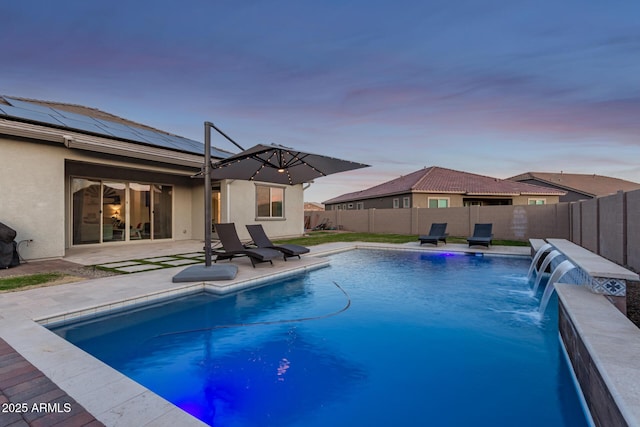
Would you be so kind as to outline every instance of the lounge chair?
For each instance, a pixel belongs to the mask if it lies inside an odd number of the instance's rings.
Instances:
[[[420,235],[419,237],[420,245],[427,243],[435,244],[437,246],[439,241],[443,241],[446,245],[446,237],[449,235],[446,232],[447,223],[432,223],[430,230],[428,235]]]
[[[253,225],[245,225],[255,245],[259,248],[271,248],[280,251],[283,255],[285,261],[290,257],[298,257],[302,254],[308,253],[310,249],[303,246],[292,244],[287,244],[277,245],[273,244],[266,234],[261,224],[257,224]]]
[[[273,264],[272,260],[281,256],[280,252],[273,249],[265,248],[246,248],[239,239],[234,223],[226,223],[222,224],[215,224],[215,228],[224,251],[215,251],[216,257],[215,261],[227,259],[231,260],[235,257],[242,256],[248,256],[254,268],[256,263],[267,262]]]
[[[473,236],[466,238],[470,246],[484,246],[488,248],[492,241],[493,234],[492,233],[492,223],[486,223],[484,224],[475,224]]]

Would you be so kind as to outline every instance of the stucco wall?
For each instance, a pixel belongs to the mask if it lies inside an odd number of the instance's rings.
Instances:
[[[192,188],[178,185],[173,185],[173,240],[186,240],[195,238],[192,219],[192,210],[194,209],[194,205],[192,197]]]
[[[243,224],[262,224],[268,236],[272,238],[291,236],[298,236],[304,234],[304,206],[302,185],[284,186],[284,213],[285,219],[256,219],[256,183],[248,181],[232,180],[224,180],[221,185],[221,205],[223,206],[221,214],[221,222],[231,222],[236,223],[236,228],[239,236],[243,241],[251,238]]]
[[[20,245],[20,253],[25,259],[63,257],[65,251],[64,242],[65,238],[64,157],[58,147],[45,144],[34,144],[0,137],[0,153],[2,153],[2,165],[0,169],[0,221],[17,231],[16,241],[34,239],[31,243]]]

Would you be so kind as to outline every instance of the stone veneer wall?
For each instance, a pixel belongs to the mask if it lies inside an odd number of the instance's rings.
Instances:
[[[583,341],[572,322],[563,303],[559,300],[559,331],[583,394],[588,406],[595,425],[605,427],[611,426],[624,427],[628,425],[612,396]]]

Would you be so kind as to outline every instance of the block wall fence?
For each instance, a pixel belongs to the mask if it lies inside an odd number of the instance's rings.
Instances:
[[[427,234],[432,222],[448,222],[447,232],[452,236],[466,237],[471,235],[475,223],[493,223],[494,238],[525,241],[531,238],[560,238],[569,240],[618,264],[640,271],[640,189],[577,202],[530,206],[515,205],[507,206],[475,206],[439,209],[422,208],[314,211],[305,211],[305,224],[309,229],[326,222],[331,228],[357,232],[397,234]]]

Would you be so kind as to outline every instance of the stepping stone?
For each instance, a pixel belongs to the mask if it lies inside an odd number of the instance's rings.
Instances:
[[[97,267],[110,268],[116,268],[131,266],[140,264],[139,262],[131,261],[125,261],[121,262],[111,263],[97,265]]]
[[[130,273],[137,272],[154,270],[163,268],[162,266],[153,264],[136,264],[138,265],[134,265],[126,267],[117,268],[116,270],[123,272]]]
[[[149,258],[142,260],[144,261],[154,263],[158,262],[163,263],[167,261],[177,260],[176,259],[178,258],[171,256],[164,256],[166,257],[161,257]]]
[[[173,266],[177,266],[191,264],[198,263],[202,261],[195,259],[177,259],[173,261],[171,261],[163,262],[163,264],[171,265]]]
[[[195,252],[197,253],[179,254],[180,257],[189,258],[193,258],[204,257],[204,253],[202,252]]]

